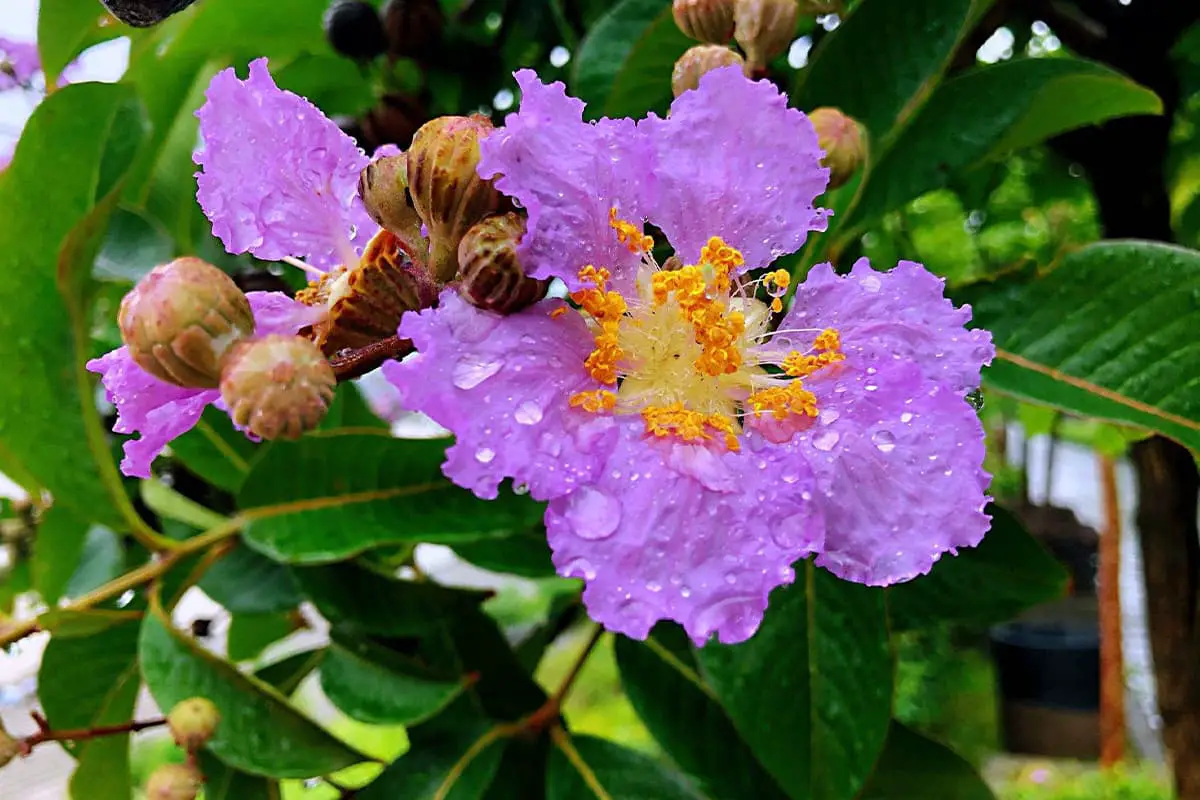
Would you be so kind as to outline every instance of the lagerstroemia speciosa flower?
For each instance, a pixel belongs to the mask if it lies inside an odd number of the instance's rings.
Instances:
[[[483,142],[480,172],[528,211],[528,228],[520,252],[530,276],[563,278],[574,302],[550,298],[509,317],[481,311],[445,291],[437,308],[405,314],[398,332],[416,344],[418,354],[384,368],[410,409],[423,411],[457,435],[443,469],[452,480],[489,499],[509,477],[548,504],[546,528],[558,573],[586,581],[583,597],[591,616],[613,630],[642,639],[659,619],[677,620],[696,643],[744,641],[759,627],[771,589],[794,580],[794,563],[806,556],[843,578],[876,586],[926,573],[942,553],[978,543],[988,528],[982,427],[965,396],[994,352],[987,332],[965,330],[970,309],[954,307],[943,295],[943,282],[911,261],[880,273],[862,260],[845,276],[822,264],[813,269],[775,331],[768,324],[789,279],[780,269],[753,283],[741,275],[767,265],[825,227],[825,212],[813,206],[828,181],[813,127],[769,82],[747,80],[736,67],[712,71],[675,101],[667,118],[582,120],[583,103],[525,70],[516,74],[523,96],[520,109]],[[659,267],[642,221],[653,223],[673,245],[680,267]],[[769,306],[753,296],[760,287],[776,300]]]

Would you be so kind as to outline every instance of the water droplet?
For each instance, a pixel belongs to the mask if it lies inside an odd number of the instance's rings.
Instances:
[[[543,412],[541,407],[536,403],[532,401],[524,401],[516,409],[514,413],[514,419],[519,423],[525,425],[532,425],[541,421],[543,417]]]
[[[781,478],[785,483],[790,484],[794,484],[798,482],[800,478],[799,474],[793,473],[786,473]]]
[[[865,391],[873,392],[878,390],[878,385],[871,383],[869,383],[864,386]]]
[[[900,417],[900,421],[903,423],[910,423],[915,416],[910,412],[903,412]]]
[[[490,463],[495,457],[495,451],[489,448],[484,447],[477,450],[474,455],[475,458],[479,463],[484,464]]]
[[[824,452],[831,451],[841,437],[836,431],[828,430],[819,434],[812,439],[812,443],[815,448]]]
[[[829,425],[837,421],[840,417],[840,412],[833,409],[825,409],[820,412],[819,417],[820,422],[825,425]]]
[[[737,582],[737,577],[735,573],[731,572],[725,574],[724,579],[727,584],[731,585],[735,585]]]
[[[465,390],[473,389],[498,372],[502,366],[499,361],[483,361],[475,357],[464,357],[458,361],[454,368],[452,378],[453,383],[457,388]]]
[[[876,275],[872,275],[865,276],[860,282],[860,284],[866,291],[874,293],[879,291],[882,285],[880,278]]]
[[[894,434],[890,431],[885,429],[879,429],[872,436],[872,441],[881,452],[886,453],[892,452],[896,446],[896,442]]]
[[[685,585],[680,588],[680,596],[686,599],[690,597],[692,593],[691,588]]]
[[[577,535],[584,539],[595,540],[607,538],[616,533],[621,517],[621,508],[618,501],[606,494],[592,487],[584,486],[575,491],[570,497],[570,504],[565,513],[567,520]]]
[[[512,489],[514,494],[519,495],[527,495],[530,490],[528,484],[523,482],[515,482]]]
[[[521,343],[527,345],[532,345],[536,344],[536,339],[532,336],[526,334],[521,337]]]
[[[650,581],[646,583],[646,588],[649,592],[653,593],[657,593],[661,591],[663,587],[662,584],[656,581]]]
[[[596,574],[595,568],[586,558],[578,557],[567,562],[561,569],[560,574],[565,577],[581,578],[585,580],[591,580],[595,578]]]

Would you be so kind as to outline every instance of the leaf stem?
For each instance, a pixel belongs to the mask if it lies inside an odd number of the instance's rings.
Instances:
[[[595,625],[586,643],[577,656],[567,674],[554,692],[542,705],[521,722],[521,727],[526,730],[540,731],[558,720],[563,703],[573,687],[583,668],[604,633],[604,629],[600,625]]]
[[[38,745],[46,742],[79,741],[121,734],[132,733],[166,724],[167,720],[161,717],[140,721],[131,721],[119,724],[80,729],[72,729],[56,731],[51,729],[47,720],[38,711],[32,711],[31,715],[38,727],[38,732],[22,739],[20,743],[22,754],[27,755]]]

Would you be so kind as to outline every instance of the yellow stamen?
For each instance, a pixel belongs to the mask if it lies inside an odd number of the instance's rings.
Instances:
[[[816,417],[818,413],[815,395],[804,388],[800,380],[795,380],[785,385],[767,388],[753,393],[747,398],[745,405],[756,417],[760,417],[765,413],[770,412],[776,420],[782,420],[793,414]]]
[[[706,414],[686,409],[681,402],[664,407],[648,406],[641,411],[646,427],[646,432],[659,438],[674,437],[686,442],[700,442],[711,441],[715,434],[723,434],[723,442],[729,450],[736,452],[741,450],[732,418],[721,414]]]
[[[607,390],[596,390],[574,394],[570,399],[569,403],[571,407],[579,407],[586,411],[593,413],[598,413],[602,411],[611,411],[615,406],[617,397],[614,392]]]
[[[613,206],[610,210],[610,224],[617,233],[618,240],[634,253],[642,253],[649,252],[653,247],[653,238],[645,234],[639,226],[621,219],[617,215],[617,209]]]
[[[568,312],[568,308],[564,306],[561,306],[551,311],[549,315],[551,319],[555,319],[559,318],[563,316]]]

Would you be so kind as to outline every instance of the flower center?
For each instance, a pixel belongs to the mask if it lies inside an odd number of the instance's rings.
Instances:
[[[632,298],[609,288],[610,270],[589,265],[580,270],[579,277],[591,286],[570,295],[591,322],[595,345],[584,365],[593,378],[609,387],[573,395],[571,405],[593,413],[642,414],[647,434],[694,443],[718,442],[737,452],[742,419],[748,415],[800,422],[817,415],[816,397],[803,386],[803,378],[843,360],[837,330],[787,332],[812,337],[808,351],[773,347],[770,340],[768,305],[752,297],[760,283],[773,297],[769,310],[780,311],[790,276],[781,269],[745,286],[736,286],[736,272],[745,262],[740,252],[713,236],[703,248],[697,264],[661,269],[649,253],[653,242],[639,227],[617,218],[614,208],[609,217],[620,241],[643,258]]]

